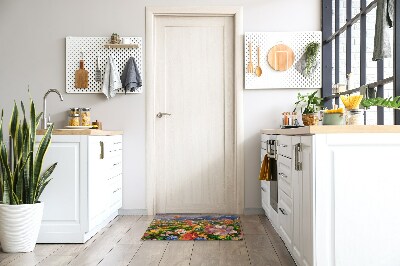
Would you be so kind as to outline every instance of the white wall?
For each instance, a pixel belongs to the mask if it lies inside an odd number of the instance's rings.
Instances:
[[[244,31],[282,31],[321,30],[321,0],[176,0],[172,1],[152,0],[116,0],[110,1],[100,0],[65,0],[61,1],[43,0],[30,1],[26,0],[1,0],[0,7],[0,107],[5,109],[5,116],[8,121],[13,100],[28,100],[27,85],[30,85],[31,94],[41,111],[42,96],[49,88],[57,88],[65,93],[65,36],[110,36],[114,31],[123,36],[145,36],[145,6],[167,5],[172,6],[188,5],[193,6],[206,5],[239,5],[244,7]],[[58,127],[64,127],[67,117],[66,110],[70,107],[92,107],[92,118],[103,121],[104,128],[124,130],[124,188],[123,209],[145,209],[145,94],[135,95],[120,95],[108,101],[101,94],[84,94],[77,95],[64,93],[65,102],[60,102],[55,95],[50,96],[48,102],[48,111]],[[279,124],[281,112],[291,110],[298,90],[246,90],[244,94],[245,146],[245,208],[261,208],[258,177],[259,168],[259,129],[264,128],[276,128]]]

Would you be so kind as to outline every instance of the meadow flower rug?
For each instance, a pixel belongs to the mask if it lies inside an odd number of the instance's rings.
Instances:
[[[144,240],[243,240],[239,217],[235,215],[157,215],[153,220],[141,239]]]

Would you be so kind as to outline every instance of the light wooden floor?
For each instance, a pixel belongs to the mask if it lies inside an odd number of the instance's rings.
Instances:
[[[288,251],[268,220],[264,215],[254,215],[250,216],[241,216],[242,227],[244,234],[244,241],[141,241],[140,239],[153,217],[149,216],[121,216],[112,221],[109,225],[84,244],[38,244],[33,253],[14,254],[0,253],[0,265],[16,265],[20,266],[41,265],[80,265],[108,265],[112,266],[125,265],[138,265],[142,266],[151,265],[249,265],[289,266],[295,264]]]

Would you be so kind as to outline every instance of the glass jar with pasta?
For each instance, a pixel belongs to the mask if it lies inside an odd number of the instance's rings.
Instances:
[[[81,126],[91,126],[90,109],[91,108],[81,108],[80,114]]]
[[[80,115],[78,114],[69,114],[69,118],[68,123],[69,126],[80,126]]]

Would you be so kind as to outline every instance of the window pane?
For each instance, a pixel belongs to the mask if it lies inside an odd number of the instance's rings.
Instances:
[[[373,10],[367,14],[366,19],[366,55],[367,62],[366,69],[367,67],[366,72],[367,78],[366,76],[367,83],[377,82],[377,64],[376,62],[372,60],[373,56],[374,43],[375,27],[375,20],[376,14],[375,9]]]
[[[360,81],[360,74],[361,76],[360,69],[360,21],[353,25],[352,30],[351,46],[352,60],[352,73],[354,81],[354,87],[357,88],[361,86]]]
[[[374,45],[375,26],[376,8],[369,12],[366,16],[366,83],[371,83],[377,81],[377,63],[374,61],[372,61]],[[366,113],[366,125],[377,125],[377,107],[371,107]]]

